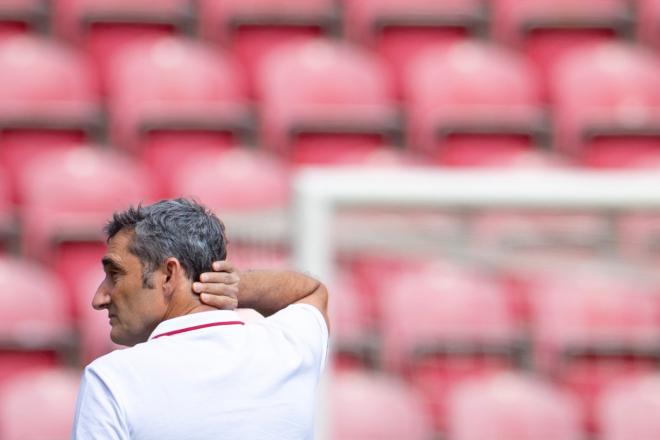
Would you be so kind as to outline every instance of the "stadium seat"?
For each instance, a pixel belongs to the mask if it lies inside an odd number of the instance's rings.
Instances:
[[[4,383],[15,374],[34,368],[53,366],[72,355],[74,337],[72,321],[68,318],[66,296],[64,288],[55,274],[35,263],[10,257],[0,257],[0,383]]]
[[[584,408],[585,427],[591,431],[595,431],[594,406],[603,388],[617,380],[638,375],[655,369],[659,358],[657,342],[660,338],[660,305],[655,284],[637,274],[621,272],[615,268],[600,267],[598,271],[593,268],[587,271],[573,269],[569,277],[561,274],[565,271],[550,272],[544,280],[540,277],[532,297],[532,304],[534,316],[532,329],[537,356],[537,364],[540,370],[555,377],[560,385],[577,394]]]
[[[7,177],[5,171],[0,169],[0,254],[4,254],[10,252],[14,252],[18,250],[18,236],[19,232],[16,212],[15,207],[11,202],[10,186],[7,181]]]
[[[572,156],[583,166],[601,168],[651,167],[656,168],[660,165],[660,66],[658,59],[641,48],[612,43],[577,51],[564,58],[558,65],[551,82],[555,116],[557,148]]]
[[[97,139],[102,133],[102,120],[99,109],[99,100],[94,91],[94,85],[86,63],[78,54],[52,41],[28,36],[18,36],[0,42],[0,161],[7,172],[11,186],[15,185],[18,174],[32,159],[48,149],[68,149],[70,144],[85,139]],[[14,200],[18,195],[12,190]]]
[[[655,48],[656,52],[660,51],[660,0],[639,0],[636,7],[637,11],[638,33],[639,39]]]
[[[541,77],[545,79],[557,61],[565,54],[576,48],[594,45],[602,42],[632,36],[634,28],[630,3],[625,0],[585,0],[577,2],[570,0],[494,0],[493,5],[493,33],[496,39],[511,45],[523,51],[536,66]]]
[[[351,372],[335,375],[331,380],[332,385],[329,392],[330,408],[330,438],[337,440],[375,439],[382,440],[427,440],[432,438],[433,430],[428,416],[418,395],[408,387],[396,379],[382,375]]]
[[[417,54],[426,47],[433,46],[446,45],[474,36],[484,35],[488,24],[488,15],[483,2],[479,0],[453,0],[449,1],[419,0],[348,0],[344,2],[346,30],[348,37],[361,44],[374,49],[388,64],[400,86],[404,71]]]
[[[632,380],[623,381],[607,388],[600,399],[598,409],[598,420],[601,427],[601,440],[633,440],[652,439],[660,437],[660,420],[658,416],[660,409],[660,379],[658,372]]]
[[[112,136],[116,144],[139,155],[147,166],[152,169],[163,197],[171,190],[167,178],[173,170],[198,152],[219,152],[248,139],[252,126],[243,83],[240,73],[232,61],[191,40],[176,38],[167,38],[152,42],[133,45],[112,61],[109,79],[109,104],[112,121]]]
[[[175,34],[191,34],[194,29],[193,3],[189,0],[115,0],[109,1],[87,0],[55,0],[54,5],[54,25],[56,34],[82,48],[92,58],[98,77],[100,90],[105,91],[105,76],[109,62],[128,45],[136,42],[151,41]]]
[[[173,195],[188,197],[193,197],[214,210],[225,223],[230,239],[228,250],[229,259],[239,268],[284,268],[290,265],[290,257],[286,240],[287,232],[286,208],[289,200],[289,178],[288,167],[279,160],[262,152],[252,151],[245,147],[238,147],[222,153],[211,152],[201,153],[172,172],[172,181]]]
[[[23,244],[26,254],[48,262],[58,271],[70,292],[73,292],[78,272],[83,273],[89,265],[98,267],[100,259],[105,247],[102,228],[114,211],[143,202],[150,202],[152,191],[144,169],[132,161],[116,153],[89,146],[65,152],[54,152],[40,156],[23,173],[20,186],[25,203],[21,213]],[[71,307],[76,301],[71,298]]]
[[[17,377],[0,390],[0,437],[4,440],[51,439],[64,439],[70,437],[74,416],[76,398],[79,386],[79,372],[58,368],[54,369],[24,374]]]
[[[410,146],[422,152],[434,163],[451,166],[507,166],[512,163],[523,163],[541,147],[548,145],[547,124],[538,82],[530,65],[521,57],[502,48],[474,41],[455,43],[449,47],[439,47],[428,49],[419,55],[411,65],[405,77],[404,86],[405,103],[409,121]],[[543,161],[532,159],[530,163]]]
[[[660,215],[656,212],[636,212],[632,211],[620,217],[618,224],[617,235],[620,237],[618,250],[624,258],[638,263],[655,264],[660,263]]]
[[[458,386],[450,399],[449,408],[449,428],[447,438],[454,440],[537,440],[541,439],[564,440],[579,440],[583,438],[579,423],[579,408],[575,401],[569,396],[530,376],[507,373],[487,378],[470,381]]]
[[[246,70],[251,93],[255,94],[254,85],[255,73],[260,63],[273,49],[286,43],[309,40],[337,34],[339,25],[339,13],[336,2],[331,0],[200,0],[199,5],[200,28],[203,36],[229,50],[237,57]]]
[[[382,297],[382,312],[381,333],[383,340],[383,358],[388,369],[401,372],[423,393],[433,415],[436,427],[442,430],[445,425],[446,400],[453,387],[467,378],[482,376],[514,368],[522,362],[526,349],[522,342],[520,330],[514,320],[504,291],[495,278],[479,272],[446,263],[429,263],[394,277]]]
[[[394,101],[393,89],[382,65],[371,55],[347,44],[319,40],[310,42],[287,45],[272,52],[262,63],[257,80],[258,88],[262,97],[261,110],[262,133],[265,145],[286,157],[294,164],[332,164],[340,161],[347,155],[352,157],[368,155],[386,145],[398,144],[397,139],[401,127]]]
[[[29,32],[42,32],[46,30],[48,26],[48,9],[45,2],[41,0],[4,0],[0,6],[0,40],[12,36],[23,34]]]

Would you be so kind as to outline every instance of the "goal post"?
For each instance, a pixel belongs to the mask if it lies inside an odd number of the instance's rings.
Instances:
[[[309,168],[299,171],[293,180],[293,195],[291,235],[293,250],[294,264],[298,270],[310,273],[331,285],[335,273],[334,260],[336,248],[331,231],[333,220],[340,209],[350,207],[365,208],[398,208],[479,209],[490,208],[588,210],[618,212],[660,209],[660,173],[648,171],[606,171],[539,169],[532,170],[444,170],[425,168],[400,169],[394,168],[377,168],[371,169],[348,167],[344,168]],[[328,375],[321,383],[321,395],[317,417],[317,439],[329,440],[331,427],[327,403]]]

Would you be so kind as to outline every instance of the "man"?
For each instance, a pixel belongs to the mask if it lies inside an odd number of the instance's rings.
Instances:
[[[316,280],[293,272],[243,272],[239,277],[226,260],[226,243],[224,227],[217,217],[198,204],[182,198],[117,212],[107,226],[108,248],[102,261],[106,276],[93,297],[93,308],[108,311],[112,341],[132,348],[114,351],[94,361],[85,369],[79,393],[72,437],[76,439],[152,439],[156,440],[233,439],[313,439],[314,390],[325,361],[328,339],[326,288]],[[254,309],[267,318],[245,323],[236,311],[216,309],[237,307]]]

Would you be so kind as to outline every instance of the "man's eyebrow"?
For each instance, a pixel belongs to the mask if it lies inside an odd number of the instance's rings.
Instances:
[[[106,256],[104,257],[103,257],[101,261],[104,268],[105,269],[113,269],[124,272],[123,271],[123,269],[121,265],[111,258]]]

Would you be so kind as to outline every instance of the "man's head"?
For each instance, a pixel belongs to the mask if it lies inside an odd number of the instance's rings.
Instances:
[[[116,344],[131,345],[145,341],[159,322],[186,312],[199,303],[191,288],[192,282],[198,279],[202,272],[210,271],[212,262],[226,259],[226,243],[224,225],[215,215],[199,204],[185,199],[164,200],[149,206],[132,207],[122,212],[115,213],[105,229],[108,241],[108,248],[102,260],[106,276],[94,296],[93,307],[98,310],[107,309],[112,327],[111,338]]]

